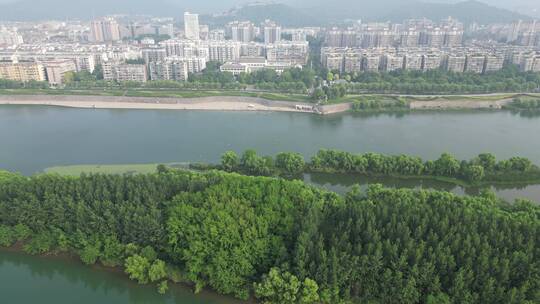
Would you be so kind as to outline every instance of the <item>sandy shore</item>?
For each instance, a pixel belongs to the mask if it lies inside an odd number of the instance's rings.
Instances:
[[[182,110],[203,110],[226,111],[271,111],[292,112],[315,113],[311,110],[312,104],[280,101],[273,101],[260,98],[250,97],[236,97],[232,96],[216,97],[186,98],[156,98],[134,97],[97,96],[31,95],[0,95],[0,105],[40,105],[96,109],[159,109]],[[306,107],[306,111],[297,109],[297,105]]]

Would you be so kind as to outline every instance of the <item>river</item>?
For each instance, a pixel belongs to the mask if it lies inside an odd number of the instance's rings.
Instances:
[[[462,159],[468,159],[482,152],[491,152],[501,158],[523,156],[540,165],[540,116],[522,116],[505,111],[427,112],[388,114],[320,116],[294,113],[260,112],[225,112],[142,110],[94,110],[38,106],[0,106],[0,168],[31,175],[51,166],[82,164],[159,163],[199,161],[216,162],[225,150],[242,151],[251,147],[264,154],[274,154],[284,151],[302,152],[307,158],[321,148],[334,148],[352,152],[370,152],[417,155],[427,159],[434,159],[444,152],[450,152]],[[174,303],[215,304],[235,303],[229,299],[208,293],[194,296],[186,288],[174,287],[168,295],[159,297],[154,286],[138,286],[121,274],[83,266],[79,262],[62,259],[35,257],[0,251],[0,296],[12,303]],[[351,175],[337,175],[314,174],[304,176],[307,182],[342,193],[355,184],[382,183],[390,187],[432,188],[450,191],[460,194],[477,194],[480,189],[466,189],[448,184],[430,181],[387,179],[373,179]],[[493,188],[498,195],[509,200],[524,197],[540,202],[540,185]]]
[[[0,303],[6,303],[76,304],[112,303],[117,304],[173,304],[237,304],[241,302],[209,292],[203,292],[195,296],[188,288],[175,285],[171,285],[166,295],[158,295],[155,285],[148,285],[142,286],[128,279],[124,274],[101,269],[85,266],[80,262],[65,258],[32,256],[16,252],[5,251],[0,249]]]
[[[483,152],[492,152],[500,158],[523,156],[540,165],[540,116],[525,116],[505,111],[437,111],[391,114],[343,114],[331,116],[275,112],[222,112],[200,111],[80,109],[45,106],[27,106],[5,105],[0,107],[0,168],[28,174],[33,174],[51,166],[82,164],[110,164],[187,162],[191,161],[216,162],[225,150],[242,151],[251,147],[264,154],[274,154],[284,151],[297,151],[309,157],[321,148],[334,148],[352,152],[376,152],[388,154],[406,154],[420,156],[425,159],[434,159],[444,152],[449,152],[461,159],[469,159]],[[375,181],[391,186],[415,188],[425,187],[452,191],[456,193],[478,193],[478,189],[464,189],[443,183],[402,181],[384,179]],[[493,188],[500,196],[510,200],[522,197],[540,201],[540,186],[520,186]],[[329,178],[329,176],[307,180],[343,193],[352,183],[365,184],[372,181],[349,176]]]

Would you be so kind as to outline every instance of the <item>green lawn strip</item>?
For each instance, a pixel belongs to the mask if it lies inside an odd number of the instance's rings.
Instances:
[[[51,167],[44,170],[47,173],[54,173],[59,174],[65,176],[78,176],[82,173],[87,173],[116,174],[140,174],[155,173],[158,164],[126,164],[118,165],[79,165],[61,166]]]
[[[51,89],[0,89],[0,95],[56,95],[63,96],[72,95],[103,96],[126,96],[130,97],[183,98],[217,97],[222,96],[233,96],[256,97],[277,101],[306,102],[311,102],[309,96],[300,94],[277,93],[271,92],[253,92],[234,90],[199,90],[145,89],[83,89],[79,90],[71,89],[61,89],[57,90]]]
[[[53,173],[65,176],[78,176],[83,173],[92,174],[145,174],[157,172],[158,163],[148,163],[146,164],[108,164],[106,165],[102,164],[76,165],[58,166],[46,168],[43,172],[47,173]],[[190,163],[182,162],[176,163],[168,163],[163,165],[169,168],[184,170],[190,170]],[[2,171],[0,171],[0,181],[2,177]]]

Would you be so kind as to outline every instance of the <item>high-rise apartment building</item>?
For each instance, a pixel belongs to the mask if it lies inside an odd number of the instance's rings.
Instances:
[[[400,45],[404,47],[417,47],[419,42],[419,32],[413,29],[410,29],[405,31],[401,32],[400,39]]]
[[[492,55],[487,55],[485,61],[484,69],[484,73],[496,71],[500,70],[503,68],[504,60],[504,56]]]
[[[437,53],[433,54],[425,54],[423,55],[422,66],[422,70],[425,71],[439,69],[441,66],[441,55]]]
[[[307,62],[309,50],[309,43],[306,41],[281,41],[273,44],[266,45],[266,56],[268,60],[272,62],[281,61],[294,62],[292,63],[302,65]]]
[[[242,42],[249,42],[254,40],[256,36],[256,28],[254,24],[248,21],[243,22],[236,21],[229,23],[232,40]]]
[[[161,42],[160,45],[165,49],[167,57],[171,56],[186,57],[192,57],[197,56],[208,57],[208,48],[206,44],[208,42],[190,40],[180,39],[171,39]]]
[[[222,29],[214,29],[209,32],[209,40],[225,40],[225,31]]]
[[[479,73],[483,73],[484,69],[485,59],[486,59],[485,55],[479,54],[475,55],[467,55],[466,57],[465,72]]]
[[[200,38],[200,31],[199,18],[198,14],[193,14],[185,11],[184,16],[184,34],[187,39],[195,40],[199,40]]]
[[[362,70],[368,72],[376,72],[379,70],[380,66],[381,56],[377,54],[368,54],[363,57]]]
[[[266,20],[262,25],[262,26],[264,33],[264,43],[267,44],[271,44],[281,40],[281,27],[274,22],[269,20]]]
[[[91,34],[91,40],[94,42],[112,42],[121,40],[120,27],[116,20],[112,18],[107,18],[103,19],[97,20],[92,21],[90,26]]]
[[[167,52],[165,48],[163,47],[148,47],[150,48],[145,48],[141,50],[143,59],[144,59],[147,64],[151,62],[155,62],[163,60],[167,57]]]
[[[444,57],[443,61],[443,65],[444,69],[448,71],[461,73],[464,72],[466,63],[466,56],[464,55],[455,55],[449,54]]]
[[[348,73],[359,72],[362,70],[362,58],[363,58],[361,54],[354,52],[353,53],[349,53],[345,54],[344,63],[344,72]]]
[[[404,69],[407,70],[417,71],[422,69],[422,62],[423,58],[421,54],[412,53],[410,54],[405,54],[404,61]]]
[[[385,54],[382,59],[382,69],[380,70],[387,71],[393,71],[403,69],[404,63],[404,57],[400,55],[389,54]]]
[[[240,43],[231,41],[210,41],[208,44],[208,59],[211,61],[225,62],[238,60],[240,57]]]
[[[189,73],[196,73],[200,72],[206,68],[206,58],[202,57],[192,57],[188,58],[174,57],[168,57],[161,61],[155,62],[150,63],[149,67],[151,80],[166,80],[185,81],[188,79]]]

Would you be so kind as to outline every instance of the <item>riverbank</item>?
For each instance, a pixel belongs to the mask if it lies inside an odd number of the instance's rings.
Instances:
[[[295,103],[287,101],[268,100],[263,98],[255,97],[233,96],[214,96],[191,98],[146,97],[108,96],[68,95],[0,95],[0,105],[39,105],[95,109],[156,109],[179,110],[202,110],[225,111],[269,111],[288,112],[315,113],[314,105],[305,103]]]
[[[317,105],[309,102],[306,96],[299,96],[291,94],[284,94],[241,92],[171,91],[93,91],[13,90],[0,90],[0,105],[38,105],[94,109],[152,109],[175,110],[230,111],[268,111],[310,113],[325,115],[335,114],[352,111],[357,112],[381,112],[433,110],[485,109],[499,110],[507,108],[516,97],[539,97],[534,94],[516,94],[462,95],[432,95],[420,96],[404,95],[400,96],[392,95],[351,95],[326,105]],[[377,99],[398,98],[403,100],[403,104],[398,107],[381,102],[379,107],[367,108],[355,107],[356,99],[360,100],[366,97]]]

